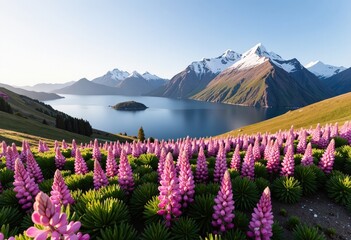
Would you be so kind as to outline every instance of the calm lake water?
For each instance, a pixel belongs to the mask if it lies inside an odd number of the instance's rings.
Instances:
[[[137,135],[138,129],[142,126],[144,129],[146,137],[154,137],[160,139],[180,138],[188,136],[193,137],[203,137],[216,135],[250,124],[271,118],[284,113],[289,110],[285,108],[260,108],[246,107],[215,103],[203,102],[188,100],[180,100],[155,97],[133,96],[134,97],[110,95],[112,96],[102,96],[62,95],[66,98],[45,102],[56,109],[75,117],[82,118],[88,120],[94,128],[114,133],[122,133],[126,132],[129,135]],[[133,100],[144,104],[149,108],[143,111],[132,112],[115,110],[109,107],[123,101],[130,101]]]

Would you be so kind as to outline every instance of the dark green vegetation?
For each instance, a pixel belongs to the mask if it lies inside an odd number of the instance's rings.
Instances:
[[[13,112],[13,111],[10,105],[0,96],[0,111],[1,111],[12,114]]]
[[[283,115],[264,121],[254,124],[242,127],[224,134],[222,136],[246,134],[253,134],[259,132],[269,132],[273,133],[279,130],[289,129],[293,125],[295,129],[301,128],[302,127],[309,128],[310,126],[314,126],[318,123],[322,124],[329,123],[333,123],[338,122],[340,125],[347,121],[351,119],[351,92],[346,94],[342,95],[319,102],[293,111],[289,111]]]
[[[127,102],[122,102],[117,104],[111,107],[117,110],[130,111],[135,111],[144,110],[148,108],[143,104],[138,102],[132,101],[125,101]]]
[[[145,135],[144,131],[142,127],[140,127],[140,129],[138,131],[138,138],[140,141],[144,141],[145,139]]]

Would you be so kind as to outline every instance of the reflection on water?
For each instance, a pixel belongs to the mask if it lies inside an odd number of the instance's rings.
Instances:
[[[179,138],[187,136],[194,137],[203,137],[217,135],[239,127],[271,118],[284,113],[289,110],[285,108],[262,108],[246,107],[223,104],[203,102],[188,100],[182,100],[154,97],[149,97],[133,96],[135,97],[113,95],[109,96],[99,96],[64,95],[65,98],[45,102],[56,109],[75,117],[82,118],[88,120],[94,128],[103,130],[114,133],[126,132],[129,135],[136,135],[139,128],[143,126],[147,138],[151,136],[160,139]],[[124,111],[118,111],[108,107],[124,101],[130,101],[132,100],[143,103],[149,108],[147,110],[134,112]]]

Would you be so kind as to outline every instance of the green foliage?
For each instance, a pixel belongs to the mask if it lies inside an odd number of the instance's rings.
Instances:
[[[51,194],[50,193],[52,189],[52,186],[54,179],[52,178],[45,180],[39,184],[39,187],[40,191],[41,191],[47,194]]]
[[[335,170],[344,171],[345,160],[346,160],[343,155],[339,152],[335,152],[335,158],[333,166],[334,171]]]
[[[255,183],[257,187],[259,193],[262,193],[266,187],[270,187],[270,183],[267,179],[263,178],[256,178],[255,181]]]
[[[308,225],[300,224],[294,229],[293,234],[293,239],[296,240],[324,240],[326,239],[325,236],[320,233],[319,232],[317,228],[306,226]]]
[[[211,233],[208,233],[204,238],[200,237],[200,240],[223,240],[222,236],[220,235],[215,234]]]
[[[123,223],[122,221],[122,223],[103,229],[100,230],[100,236],[97,237],[98,240],[110,240],[114,239],[133,240],[137,239],[138,234],[134,227],[128,223]]]
[[[128,222],[130,218],[128,209],[125,203],[118,199],[108,198],[107,200],[101,201],[94,200],[86,204],[86,212],[81,218],[82,228],[92,237],[96,236],[101,230],[113,225],[118,224],[125,222]]]
[[[201,195],[195,195],[195,201],[190,205],[188,215],[198,223],[200,228],[200,232],[203,233],[209,232],[211,228],[211,223],[213,211],[214,201],[215,195],[208,194],[205,194]]]
[[[255,183],[247,178],[246,177],[242,178],[238,177],[233,180],[232,179],[233,196],[235,203],[235,205],[236,209],[241,210],[252,210],[253,208],[257,203],[259,199],[259,194]]]
[[[283,235],[284,231],[283,227],[279,224],[279,222],[274,221],[273,225],[272,226],[272,231],[273,235],[271,239],[272,240],[279,240],[283,239]]]
[[[153,172],[153,170],[151,166],[149,165],[141,165],[143,166],[138,166],[133,172],[133,173],[138,174],[141,176],[145,176],[143,175]]]
[[[296,216],[291,216],[286,223],[286,226],[288,230],[292,230],[296,228],[300,223],[300,219]]]
[[[145,139],[145,135],[144,131],[142,127],[140,127],[138,131],[138,138],[140,141],[144,141]]]
[[[246,232],[249,224],[250,219],[249,218],[244,212],[239,211],[235,211],[234,226],[244,232]]]
[[[94,173],[90,172],[84,175],[76,175],[76,174],[69,176],[64,179],[66,184],[70,190],[75,190],[80,189],[83,191],[85,191],[93,188],[93,174]]]
[[[172,226],[171,231],[172,239],[177,240],[193,240],[198,239],[199,227],[195,220],[191,218],[187,217],[182,217],[176,220],[175,220]]]
[[[217,195],[220,187],[218,183],[212,183],[206,184],[200,183],[202,184],[196,184],[195,187],[195,194],[197,195],[210,194]]]
[[[39,166],[42,171],[44,179],[48,179],[53,178],[54,174],[56,170],[55,161],[55,153],[54,153],[50,151],[50,152],[39,153],[35,154],[35,157],[37,162]]]
[[[232,230],[227,231],[223,237],[223,240],[245,240],[247,239],[245,233],[237,229],[236,230],[230,229]]]
[[[147,183],[153,183],[157,184],[158,182],[158,173],[156,171],[152,171],[154,172],[148,173],[146,174],[141,177],[139,181],[140,184]]]
[[[73,173],[69,170],[62,170],[60,171],[62,176],[65,177],[69,176]]]
[[[311,168],[308,166],[302,166],[300,165],[295,167],[294,175],[297,180],[301,183],[301,186],[303,191],[303,195],[308,196],[310,196],[314,194],[317,190],[317,178],[315,173],[312,168]]]
[[[158,189],[158,185],[157,185],[153,183],[146,183],[141,185],[140,185],[133,191],[130,202],[130,209],[132,214],[136,217],[142,217],[142,215],[144,208],[145,204],[152,199],[153,196],[157,196],[159,193]]]
[[[261,178],[268,179],[268,173],[266,168],[263,164],[259,162],[255,162],[254,170],[255,174],[255,178]]]
[[[12,187],[12,183],[14,182],[14,172],[6,168],[4,168],[0,170],[0,181],[3,187],[4,188],[8,188]]]
[[[333,138],[335,142],[335,148],[338,148],[343,146],[347,146],[348,144],[348,140],[341,137],[335,137]]]
[[[336,235],[336,231],[335,228],[328,228],[326,229],[325,229],[324,233],[329,237],[331,238],[335,236]]]
[[[241,175],[240,174],[237,170],[232,169],[228,169],[230,176],[231,179],[233,179]]]
[[[155,223],[152,223],[147,225],[144,230],[140,238],[140,240],[162,240],[171,239],[171,234],[168,229],[163,223],[159,222]]]
[[[74,166],[75,158],[71,158],[69,155],[69,158],[66,158],[66,161],[64,166],[64,170],[71,171],[71,173],[74,173]],[[63,177],[65,177],[64,175]]]
[[[295,166],[302,164],[301,163],[301,159],[302,161],[303,155],[301,154],[295,154],[294,157]]]
[[[0,207],[11,207],[18,208],[20,209],[21,207],[18,202],[18,199],[16,197],[16,192],[15,192],[11,189],[6,189],[8,190],[4,190],[0,195]]]
[[[6,239],[17,234],[18,230],[18,227],[10,227],[10,225],[8,224],[2,224],[4,225],[0,225],[0,233],[3,233],[5,238]]]
[[[331,198],[337,203],[344,205],[346,205],[351,197],[351,180],[350,176],[346,175],[345,176],[339,175],[333,175],[329,180],[326,185],[326,189],[329,197]]]
[[[16,208],[10,207],[3,207],[1,208],[0,209],[0,224],[3,225],[9,224],[11,228],[12,228],[18,225],[22,218],[23,217],[21,212]]]
[[[279,200],[280,202],[287,203],[291,204],[296,203],[301,199],[302,193],[302,189],[300,184],[298,180],[297,180],[293,177],[280,177],[273,182],[272,186],[272,190],[273,196]]]
[[[311,168],[314,172],[318,181],[317,182],[317,189],[325,188],[324,187],[327,180],[327,176],[325,174],[320,168],[315,165],[312,165],[308,167]]]
[[[125,193],[120,187],[119,185],[113,184],[114,185],[110,185],[100,188],[98,191],[98,192],[100,195],[102,200],[104,200],[108,198],[113,198],[121,200],[125,202],[127,201]]]
[[[33,224],[31,217],[31,213],[27,213],[22,219],[22,220],[19,226],[21,232],[25,231],[26,230],[30,227],[34,225]]]
[[[215,165],[216,158],[214,157],[208,157],[207,159],[208,163],[208,167],[209,169],[212,168],[214,169]]]
[[[288,214],[287,210],[283,208],[281,208],[279,212],[279,216],[280,215],[284,217],[286,217]]]
[[[155,223],[156,223],[162,220],[163,219],[162,216],[158,215],[157,213],[158,209],[159,211],[158,206],[160,202],[157,196],[153,196],[151,200],[150,199],[144,207],[143,215],[146,224]]]

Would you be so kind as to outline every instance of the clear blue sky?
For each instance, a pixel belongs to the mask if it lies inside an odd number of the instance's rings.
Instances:
[[[129,71],[136,70],[140,72],[149,71],[160,76],[169,78],[183,69],[191,62],[206,57],[216,57],[227,49],[231,49],[241,53],[260,42],[269,50],[277,53],[287,59],[295,57],[305,64],[313,60],[320,60],[333,65],[351,67],[351,0],[244,0],[240,1],[200,0],[127,0],[123,1],[87,0],[59,0],[55,1],[39,0],[0,0],[0,82],[18,85],[30,85],[41,82],[65,82],[86,77],[90,79],[103,75],[109,70],[117,68]]]

